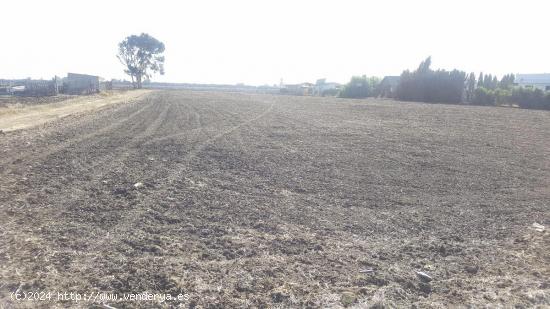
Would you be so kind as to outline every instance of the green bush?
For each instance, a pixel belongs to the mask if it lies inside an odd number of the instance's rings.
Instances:
[[[517,104],[520,108],[535,109],[543,109],[550,110],[550,93],[546,93],[539,89],[535,89],[519,87],[512,88],[511,90],[503,89],[498,88],[494,90],[487,89],[483,87],[479,87],[475,89],[472,104],[488,106],[491,105],[502,105]]]
[[[496,99],[495,92],[489,89],[487,89],[483,87],[479,87],[475,89],[473,98],[472,103],[476,105],[491,106],[492,106],[496,104]]]
[[[407,70],[401,74],[400,82],[397,88],[396,94],[398,99],[402,100],[438,103],[461,103],[466,79],[465,72],[455,70],[451,71],[439,70],[435,71],[430,68],[431,62],[431,57],[429,57],[421,63],[417,70],[411,72]]]
[[[346,98],[364,98],[373,96],[377,96],[376,90],[380,81],[377,77],[371,77],[369,78],[365,75],[361,76],[356,76],[352,77],[351,81],[343,87],[339,94],[339,97]]]
[[[522,108],[535,109],[550,109],[550,93],[545,93],[539,89],[535,89],[519,87],[512,89],[510,101],[517,104]]]
[[[508,105],[512,103],[511,100],[511,91],[506,89],[501,88],[497,88],[497,89],[493,91],[494,96],[496,105]]]

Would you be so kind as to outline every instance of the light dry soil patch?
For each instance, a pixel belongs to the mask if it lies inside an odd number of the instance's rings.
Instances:
[[[0,130],[7,132],[15,130],[27,128],[38,125],[73,114],[89,112],[102,108],[106,106],[131,100],[138,98],[152,91],[149,90],[138,90],[140,91],[118,92],[114,92],[102,95],[92,96],[94,97],[83,96],[54,103],[28,106],[22,106],[14,105],[0,108]]]

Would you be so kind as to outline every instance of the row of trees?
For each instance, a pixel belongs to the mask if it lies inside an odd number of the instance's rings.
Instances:
[[[466,94],[465,103],[477,105],[493,106],[500,105],[517,105],[522,108],[539,109],[550,109],[550,93],[546,93],[539,89],[535,89],[519,87],[514,87],[514,80],[515,78],[513,74],[508,74],[503,76],[500,81],[495,76],[480,74],[476,82],[475,75],[471,73],[466,83]],[[473,83],[477,87],[472,87]]]
[[[492,106],[513,105],[517,105],[522,108],[537,109],[545,109],[550,110],[550,93],[546,93],[539,89],[535,89],[519,87],[513,87],[509,89],[499,88],[493,89],[489,89],[482,87],[475,88],[475,90],[471,104],[478,105]]]
[[[493,90],[498,88],[507,89],[513,86],[514,80],[515,78],[513,74],[508,74],[503,76],[501,80],[499,81],[496,76],[489,75],[485,75],[481,72],[476,82],[475,73],[470,73],[467,83],[468,85],[468,89],[470,89],[471,85],[484,88]]]
[[[465,73],[456,70],[452,71],[439,70],[435,71],[431,70],[431,57],[422,62],[417,70],[413,71],[404,71],[394,95],[398,99],[411,101],[434,102],[458,103],[461,101],[464,87]],[[383,94],[379,78],[363,76],[354,76],[342,89],[339,94],[340,97],[349,98],[358,98],[375,97]]]
[[[505,74],[500,80],[494,75],[480,73],[477,79],[474,73],[467,74],[462,71],[431,70],[431,57],[427,57],[416,70],[412,71],[407,70],[402,73],[396,89],[392,92],[393,97],[400,100],[439,103],[467,104],[491,106],[502,105],[517,105],[522,108],[543,109],[550,109],[550,92],[546,93],[539,89],[523,88],[514,86],[514,74]],[[338,96],[348,98],[363,98],[384,95],[385,91],[380,87],[380,80],[375,77],[364,76],[354,76],[349,83],[344,86]]]
[[[396,91],[396,97],[402,100],[428,102],[457,103],[461,102],[464,87],[465,73],[457,70],[450,71],[440,70],[435,71],[430,68],[431,64],[431,57],[429,57],[421,63],[417,70],[411,72],[407,70],[402,73],[400,81]]]

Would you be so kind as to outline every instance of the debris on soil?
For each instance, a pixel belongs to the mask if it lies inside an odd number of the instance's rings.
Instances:
[[[372,268],[367,268],[365,269],[359,270],[359,273],[373,273],[374,271],[374,269]]]
[[[144,184],[142,182],[138,182],[134,184],[134,188],[136,189],[140,189],[140,188],[144,187]]]
[[[545,228],[544,226],[535,222],[535,223],[532,224],[532,227],[535,231],[540,232],[544,232]]]
[[[419,279],[424,282],[429,282],[433,280],[433,278],[431,276],[424,272],[420,271],[416,271],[416,273]]]

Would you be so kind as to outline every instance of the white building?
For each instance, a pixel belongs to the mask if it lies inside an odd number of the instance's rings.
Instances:
[[[516,85],[526,88],[537,88],[546,91],[550,91],[550,73],[545,73],[543,74],[516,74],[514,81]]]
[[[337,94],[338,90],[340,90],[342,86],[341,84],[333,82],[328,82],[327,83],[325,79],[319,79],[314,86],[314,88],[313,95],[322,96],[329,95],[327,96],[332,96]]]

